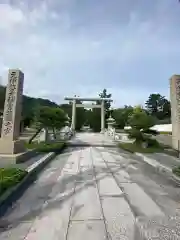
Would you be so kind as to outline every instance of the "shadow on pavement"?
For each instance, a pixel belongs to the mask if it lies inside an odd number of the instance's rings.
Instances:
[[[3,217],[1,221],[5,224],[0,228],[1,233],[12,229],[17,227],[17,226],[23,222],[27,222],[32,220],[39,216],[40,217],[41,212],[50,211],[51,209],[55,209],[57,208],[59,210],[65,202],[69,200],[73,195],[77,194],[82,191],[82,190],[95,185],[96,183],[111,173],[109,172],[107,168],[103,168],[99,167],[95,169],[92,166],[91,168],[85,171],[79,173],[75,175],[67,176],[69,175],[64,175],[61,180],[58,187],[58,192],[59,198],[54,199],[54,198],[50,196],[51,191],[48,190],[50,189],[52,190],[55,185],[55,182],[51,183],[52,184],[47,184],[41,188],[41,190],[44,194],[43,193],[42,200],[44,197],[44,204],[40,204],[42,205],[36,207],[30,211],[24,214],[24,215],[17,218],[15,217],[12,221],[8,221],[5,219],[8,219],[8,214],[3,220]],[[118,165],[115,169],[113,163],[113,174],[119,171],[121,167]],[[104,173],[103,175],[102,177],[102,173]],[[95,178],[92,176],[96,176]],[[98,175],[100,174],[101,176]]]

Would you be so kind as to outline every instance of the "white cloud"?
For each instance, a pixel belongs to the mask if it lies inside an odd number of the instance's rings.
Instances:
[[[110,10],[106,2],[106,13],[104,16],[102,10],[98,20],[98,14],[96,13],[96,19],[92,19],[94,6],[83,4],[77,7],[78,1],[71,0],[65,1],[42,1],[32,1],[32,6],[28,8],[25,3],[17,5],[4,4],[0,4],[0,74],[6,82],[4,75],[8,68],[21,68],[25,75],[25,85],[24,92],[31,95],[49,97],[57,101],[62,100],[65,95],[72,95],[76,94],[84,96],[91,96],[96,95],[105,87],[109,88],[113,95],[116,105],[133,104],[140,103],[146,99],[148,94],[158,85],[157,91],[168,92],[168,79],[173,72],[178,70],[179,64],[178,63],[180,50],[179,41],[180,33],[177,28],[178,24],[178,16],[176,12],[171,13],[169,5],[164,4],[162,10],[157,3],[148,8],[154,15],[147,17],[147,9],[133,8],[130,5],[128,10],[128,2],[124,9],[119,9],[118,18],[113,21],[108,22],[108,17],[112,17],[116,14],[108,15],[108,10],[117,13],[117,1],[113,0],[112,1]],[[119,18],[126,15],[129,16],[128,21]],[[164,20],[164,13],[166,13],[166,19]],[[157,0],[159,4],[163,1]],[[89,16],[88,23],[86,16]],[[98,28],[102,25],[102,29]]]
[[[0,4],[0,30],[11,30],[17,26],[17,24],[19,24],[25,21],[25,17],[21,9],[15,8],[8,4]]]

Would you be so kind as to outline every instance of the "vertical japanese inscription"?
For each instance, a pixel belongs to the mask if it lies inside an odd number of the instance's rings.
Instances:
[[[18,81],[17,72],[13,71],[11,71],[9,77],[9,83],[7,89],[6,103],[5,107],[4,122],[4,135],[7,135],[12,132],[13,122],[14,106],[16,98]]]
[[[175,92],[176,90],[176,95],[177,107],[176,112],[177,110],[177,119],[176,120],[179,124],[180,118],[180,79],[176,79],[176,86],[175,84],[176,87]]]

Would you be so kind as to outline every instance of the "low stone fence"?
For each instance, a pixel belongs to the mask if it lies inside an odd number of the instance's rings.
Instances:
[[[55,137],[54,134],[52,131],[48,131],[48,130],[43,128],[39,133],[33,140],[34,141],[41,142],[50,141],[50,142],[62,140],[68,140],[73,136],[73,132],[70,128],[68,129],[63,129],[59,131],[58,129],[55,133]]]
[[[113,140],[117,142],[131,143],[135,141],[133,139],[128,139],[128,134],[126,133],[120,132],[116,132],[116,129],[112,128],[111,129],[107,129],[105,130],[105,134],[106,136],[111,138]],[[168,146],[172,147],[172,136],[170,135],[165,134],[162,134],[154,136],[152,135],[148,135],[154,139],[156,139],[158,142]]]
[[[128,135],[129,134],[125,133],[116,132],[116,129],[114,128],[109,128],[111,129],[106,129],[105,131],[105,135],[109,137],[113,140],[117,142],[131,143],[135,141],[133,139],[129,139],[128,136]]]

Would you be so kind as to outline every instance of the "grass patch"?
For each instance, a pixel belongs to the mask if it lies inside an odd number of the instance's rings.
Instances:
[[[176,167],[172,169],[172,172],[176,175],[180,177],[180,167]]]
[[[163,148],[159,146],[160,147],[152,147],[144,148],[141,146],[137,144],[133,143],[119,143],[119,147],[123,149],[124,150],[128,151],[132,153],[136,152],[143,153],[148,153],[163,152],[164,149]]]
[[[166,135],[172,135],[172,133],[170,132],[159,132],[159,134]]]
[[[173,157],[179,158],[179,154],[177,150],[171,149],[164,149],[164,153],[169,155]]]
[[[178,151],[177,151],[173,149],[167,148],[168,147],[161,145],[163,144],[159,144],[159,146],[154,146],[146,148],[143,148],[139,145],[132,143],[119,143],[119,147],[122,148],[122,149],[132,153],[136,152],[143,153],[163,153],[171,156],[177,158],[179,157],[179,155]]]
[[[18,184],[27,174],[28,173],[24,170],[16,168],[0,168],[0,196],[7,190],[12,187]]]
[[[160,146],[164,149],[164,153],[174,157],[179,158],[179,154],[178,150],[176,150],[167,145],[166,145],[162,143],[160,143]]]
[[[60,152],[63,147],[64,147],[65,143],[64,142],[60,142],[50,143],[43,142],[39,143],[26,143],[26,148],[31,149],[36,149],[36,151],[41,152],[58,152],[56,153]]]

